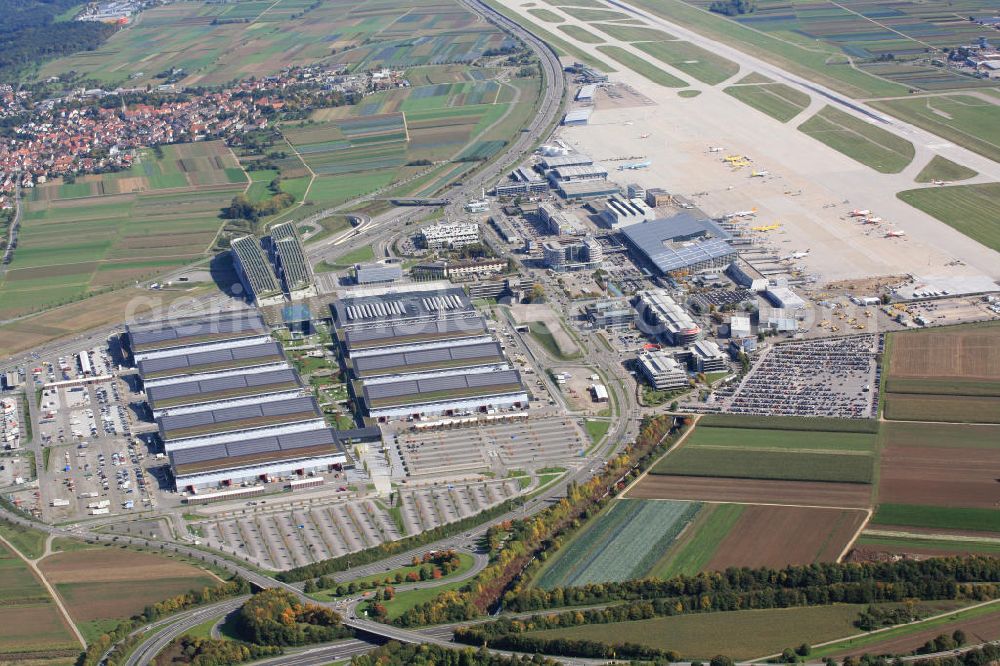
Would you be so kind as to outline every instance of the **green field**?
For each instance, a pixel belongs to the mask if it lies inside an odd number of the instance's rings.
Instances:
[[[872,106],[925,129],[941,137],[996,161],[1000,161],[1000,105],[969,95],[949,95],[917,98],[877,101]]]
[[[741,504],[706,504],[684,536],[678,540],[661,566],[650,572],[656,577],[667,579],[680,575],[694,576],[705,568],[712,559],[723,539],[727,536],[739,519],[746,506]]]
[[[979,174],[971,169],[951,161],[939,155],[935,155],[916,177],[915,181],[919,183],[929,183],[935,181],[944,181],[946,182],[966,180],[974,177]]]
[[[952,540],[933,538],[886,537],[863,533],[855,543],[858,546],[866,546],[883,550],[900,552],[928,550],[939,551],[943,554],[956,553],[1000,554],[1000,543]]]
[[[644,577],[652,571],[682,529],[692,520],[701,507],[700,503],[652,500],[619,500],[575,535],[573,539],[550,558],[537,580],[537,585],[544,588],[584,585],[590,583],[625,580]]]
[[[610,427],[611,423],[610,421],[602,420],[586,419],[585,424],[587,433],[593,443],[597,444],[603,439]]]
[[[562,351],[553,334],[549,329],[545,322],[531,322],[529,325],[529,333],[550,355],[559,360],[571,360],[580,357],[580,353],[566,354]]]
[[[46,533],[32,529],[26,529],[0,520],[0,535],[9,542],[18,550],[27,557],[31,559],[36,559],[44,555],[46,537]]]
[[[357,578],[345,581],[345,584],[353,582],[359,584],[369,584],[373,583],[380,584],[387,578],[394,579],[397,573],[405,577],[411,573],[419,574],[422,567],[409,565],[374,575]],[[475,561],[473,557],[466,553],[457,553],[461,563],[457,569],[438,580],[447,580],[463,574],[471,569]],[[320,601],[330,601],[338,598],[335,588],[321,591],[310,596]],[[396,582],[391,584],[395,586]]]
[[[799,130],[851,158],[881,173],[900,173],[912,160],[916,151],[911,142],[845,112],[828,105],[798,127]]]
[[[722,82],[736,74],[739,70],[739,66],[735,63],[689,42],[675,40],[656,42],[640,42],[634,46],[651,56],[675,68],[704,83],[712,85]]]
[[[561,23],[565,21],[563,17],[550,10],[542,8],[529,8],[528,12],[539,19],[549,23]]]
[[[992,380],[981,380],[958,378],[930,378],[890,377],[885,381],[885,391],[889,393],[926,395],[1000,397],[1000,381]]]
[[[644,41],[665,41],[677,38],[667,33],[657,29],[646,27],[607,23],[592,23],[594,27],[614,38],[623,41],[633,42]]]
[[[742,85],[726,87],[723,91],[748,105],[784,123],[795,117],[809,105],[810,96],[784,84],[774,83],[770,84]]]
[[[822,453],[789,450],[783,452],[746,448],[721,449],[692,447],[686,445],[652,468],[651,474],[735,478],[863,483],[870,483],[872,479],[874,457],[868,454],[844,454]]]
[[[802,431],[786,430],[769,430],[753,428],[744,429],[712,427],[699,423],[698,427],[687,437],[684,447],[727,449],[750,449],[775,452],[800,450],[805,451],[813,450],[823,452],[873,452],[875,445],[875,435],[863,433],[837,432],[811,432],[805,435]]]
[[[996,224],[1000,217],[1000,182],[987,184],[925,188],[904,191],[897,194],[898,198],[910,205],[932,216],[982,244],[1000,252],[1000,224]]]
[[[620,47],[611,45],[602,45],[597,47],[601,52],[628,68],[643,76],[653,82],[666,87],[682,88],[688,85],[685,81],[668,73],[649,62]]]
[[[1000,532],[1000,510],[980,508],[963,508],[893,504],[881,504],[872,519],[872,525],[882,525],[991,532]]]
[[[557,28],[578,41],[589,44],[596,44],[603,43],[604,39],[588,31],[581,27],[574,25],[561,25]]]
[[[906,421],[927,421],[967,423],[1000,424],[1000,398],[992,397],[949,395],[926,395],[899,393],[886,393],[884,415],[886,419]]]
[[[635,643],[677,652],[685,659],[708,659],[718,654],[724,654],[735,659],[748,660],[779,652],[788,647],[822,642],[857,633],[853,622],[866,605],[839,605],[694,614],[617,623],[581,626],[534,632],[529,635],[541,637],[590,640],[608,643]]]
[[[367,262],[374,260],[374,252],[371,246],[362,246],[343,255],[335,259],[333,263],[329,263],[324,261],[316,266],[316,270],[322,272],[327,271],[337,271],[352,267],[354,264]]]

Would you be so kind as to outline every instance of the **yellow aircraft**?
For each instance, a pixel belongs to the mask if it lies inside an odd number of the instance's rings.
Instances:
[[[729,162],[733,162],[744,161],[744,157],[740,155],[730,155],[723,158],[723,161]]]
[[[751,227],[751,231],[764,232],[775,230],[781,228],[782,224],[773,224],[769,225]]]

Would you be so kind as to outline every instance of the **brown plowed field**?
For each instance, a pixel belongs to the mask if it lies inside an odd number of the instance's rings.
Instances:
[[[628,497],[640,499],[669,499],[748,503],[793,504],[797,505],[854,508],[868,508],[871,502],[871,487],[864,484],[712,478],[702,477],[647,475],[628,493]]]
[[[890,377],[955,377],[965,379],[1000,379],[1000,326],[981,326],[967,329],[946,329],[894,334],[891,350]]]
[[[962,629],[968,637],[968,643],[975,644],[1000,638],[1000,612],[970,619],[939,625],[927,630],[905,636],[893,638],[877,643],[870,643],[858,648],[833,655],[837,659],[849,656],[857,656],[865,653],[874,654],[906,654],[915,650],[928,641],[933,639],[942,634],[951,634],[957,629]]]
[[[969,448],[965,449],[897,446],[887,446],[882,455],[879,501],[887,503],[993,508],[1000,493],[1000,449]]]
[[[762,567],[780,568],[786,566],[836,561],[864,521],[866,512],[858,510],[847,510],[753,505],[746,508],[732,529],[721,542],[706,570],[723,570],[731,566],[757,568]]]

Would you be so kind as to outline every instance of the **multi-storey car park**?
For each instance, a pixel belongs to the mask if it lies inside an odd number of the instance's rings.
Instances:
[[[518,372],[511,367],[466,294],[446,282],[433,282],[404,288],[358,289],[343,293],[331,306],[338,345],[353,379],[348,389],[370,418],[383,420],[421,415],[455,414],[500,409],[522,409],[529,401]]]

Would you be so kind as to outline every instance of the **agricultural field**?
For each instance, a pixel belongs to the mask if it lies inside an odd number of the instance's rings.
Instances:
[[[4,545],[0,544],[0,662],[9,663],[38,659],[61,658],[72,658],[79,653],[81,646],[67,625],[51,597],[41,583],[21,559]]]
[[[924,528],[938,530],[945,530],[947,535],[957,532],[993,533],[1000,532],[1000,515],[995,508],[969,508],[946,506],[935,506],[915,504],[897,504],[881,503],[872,520],[872,528],[887,529],[881,526]]]
[[[997,481],[1000,476],[1000,425],[954,425],[888,422],[883,423],[884,439],[881,454],[879,493],[879,502],[892,504],[996,509]]]
[[[776,503],[815,506],[866,508],[871,504],[872,487],[868,484],[744,479],[648,474],[628,492],[628,497],[640,499],[669,499],[717,502]]]
[[[0,287],[0,318],[14,317],[80,299],[98,291],[130,285],[203,257],[213,244],[221,224],[219,213],[235,194],[247,187],[247,178],[229,149],[217,141],[163,147],[163,158],[155,157],[152,151],[143,151],[133,168],[119,173],[79,177],[71,186],[56,180],[34,188],[25,208],[17,251]]]
[[[780,0],[761,0],[753,13],[731,18],[705,11],[712,0],[635,0],[637,6],[725,43],[738,44],[742,50],[855,98],[904,96],[911,90],[943,90],[996,85],[990,82],[959,75],[931,65],[928,50],[973,43],[981,36],[994,37],[992,31],[958,17],[992,13],[991,0],[966,0],[956,3],[945,0],[907,0],[886,8],[884,3],[868,0],[846,6],[817,3],[789,4]]]
[[[572,541],[557,552],[540,575],[536,584],[544,588],[585,584],[594,582],[617,581],[644,577],[654,570],[664,553],[697,513],[701,505],[697,503],[660,501],[620,500],[581,530]]]
[[[785,648],[803,643],[819,643],[858,633],[853,623],[866,605],[837,604],[833,605],[798,608],[770,609],[692,614],[616,623],[580,626],[533,632],[528,635],[550,638],[581,639],[612,643],[635,643],[677,652],[685,659],[709,659],[720,653],[741,660],[750,660],[780,652]]]
[[[784,123],[789,121],[808,107],[810,100],[809,96],[787,85],[778,83],[766,83],[751,85],[736,85],[725,88],[723,91],[748,105]]]
[[[141,611],[147,605],[191,590],[219,584],[218,578],[192,565],[155,555],[116,548],[96,548],[55,554],[43,559],[38,566],[59,594],[74,620],[86,635],[89,625],[98,625],[103,621],[126,618]]]
[[[643,59],[620,47],[612,45],[599,45],[597,49],[617,62],[643,76],[653,82],[666,87],[681,88],[685,87],[689,84],[681,79],[668,73],[655,65]]]
[[[863,433],[811,431],[807,437],[801,431],[789,430],[743,429],[699,424],[679,449],[656,464],[651,470],[650,475],[702,476],[721,478],[858,483],[871,483],[874,457],[875,436]]]
[[[712,85],[722,82],[739,72],[739,65],[731,61],[689,42],[676,40],[655,42],[640,42],[635,44],[636,47],[656,59],[704,83]]]
[[[664,562],[653,574],[665,580],[680,575],[692,576],[704,571],[718,550],[719,545],[739,520],[748,505],[728,503],[706,503],[697,515],[691,525],[673,545]]]
[[[921,171],[914,180],[919,183],[930,183],[936,181],[942,181],[947,182],[967,180],[978,175],[976,171],[951,161],[939,155],[935,155]]]
[[[897,193],[897,197],[906,203],[934,217],[980,243],[1000,252],[1000,229],[995,221],[1000,218],[1000,183],[977,184],[914,189]]]
[[[996,161],[1000,161],[1000,101],[988,101],[979,97],[965,94],[924,97],[873,102],[872,106],[920,127],[948,140]]]
[[[828,105],[798,127],[799,130],[843,154],[881,173],[900,173],[913,159],[916,150],[909,141],[838,109]]]
[[[849,559],[853,561],[865,561],[873,559],[884,559],[885,554],[897,555],[902,554],[937,557],[944,556],[975,554],[1000,555],[1000,543],[985,540],[955,539],[941,538],[934,535],[909,534],[905,536],[883,536],[877,533],[864,532],[855,543]]]
[[[1000,325],[984,324],[898,333],[892,334],[885,383],[885,417],[892,420],[943,421],[959,423],[1000,423]]]
[[[105,83],[156,84],[155,75],[172,67],[181,68],[186,75],[179,85],[217,85],[236,79],[267,75],[292,65],[334,62],[361,69],[471,62],[487,50],[509,46],[508,37],[453,2],[441,0],[418,0],[402,7],[388,2],[355,3],[339,0],[317,4],[303,4],[302,0],[279,0],[273,3],[251,2],[222,6],[205,2],[188,2],[152,8],[134,25],[115,34],[96,50],[54,60],[40,70],[39,79],[72,71]],[[411,37],[418,32],[423,38],[415,42]]]

